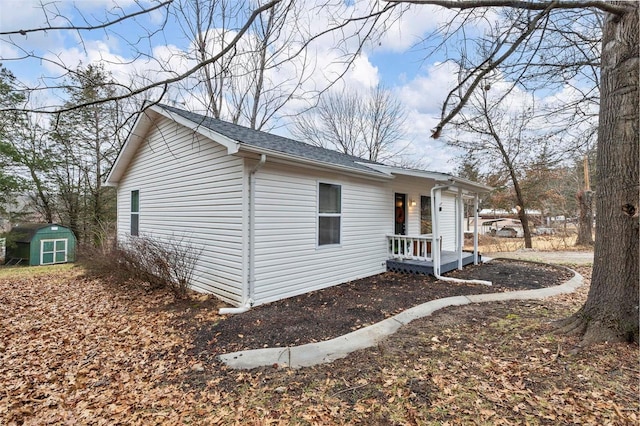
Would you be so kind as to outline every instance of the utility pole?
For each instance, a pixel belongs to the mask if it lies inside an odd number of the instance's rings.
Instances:
[[[593,221],[593,211],[592,207],[593,203],[593,193],[590,186],[589,160],[587,154],[584,155],[583,162],[584,185],[582,190],[578,192],[577,197],[579,208],[579,213],[578,236],[576,241],[576,245],[583,246],[589,246],[594,244],[592,233]]]

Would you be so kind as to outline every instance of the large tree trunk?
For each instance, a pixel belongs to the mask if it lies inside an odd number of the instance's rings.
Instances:
[[[637,216],[639,199],[639,80],[640,76],[638,3],[627,1],[626,6],[634,6],[635,10],[620,17],[608,15],[604,28],[601,73],[601,94],[597,154],[598,188],[596,195],[596,232],[594,261],[591,287],[585,305],[572,318],[567,326],[583,333],[583,340],[587,343],[601,341],[638,341],[639,317],[639,221]]]
[[[593,232],[593,192],[588,190],[578,192],[576,197],[579,205],[579,213],[578,234],[576,242],[576,246],[590,246],[594,244],[592,230]]]

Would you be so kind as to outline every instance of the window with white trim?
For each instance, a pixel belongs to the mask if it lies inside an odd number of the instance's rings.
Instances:
[[[133,236],[138,236],[139,232],[139,190],[131,190],[130,219],[130,234]]]
[[[318,194],[318,246],[336,244],[340,244],[341,240],[341,185],[323,183],[319,183]]]

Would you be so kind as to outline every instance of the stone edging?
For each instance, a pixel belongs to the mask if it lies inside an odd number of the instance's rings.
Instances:
[[[377,323],[330,340],[297,346],[278,348],[267,348],[241,351],[220,355],[217,358],[229,367],[236,369],[250,369],[263,366],[273,366],[297,368],[306,367],[329,362],[345,357],[352,352],[374,346],[381,340],[394,333],[401,327],[416,319],[423,318],[444,307],[465,305],[475,303],[515,300],[540,299],[561,294],[572,293],[583,284],[583,277],[575,271],[567,268],[574,273],[573,277],[561,285],[532,290],[527,290],[451,297],[430,301],[406,310],[394,316]]]

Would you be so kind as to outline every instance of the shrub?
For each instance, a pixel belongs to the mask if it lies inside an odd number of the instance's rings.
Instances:
[[[107,247],[97,248],[92,249],[88,248],[83,249],[82,262],[89,271],[97,275],[117,275],[118,279],[131,280],[145,283],[151,289],[168,288],[179,298],[187,298],[190,283],[195,265],[199,257],[201,251],[183,239],[162,240],[146,236],[136,236],[119,243],[114,243]]]

